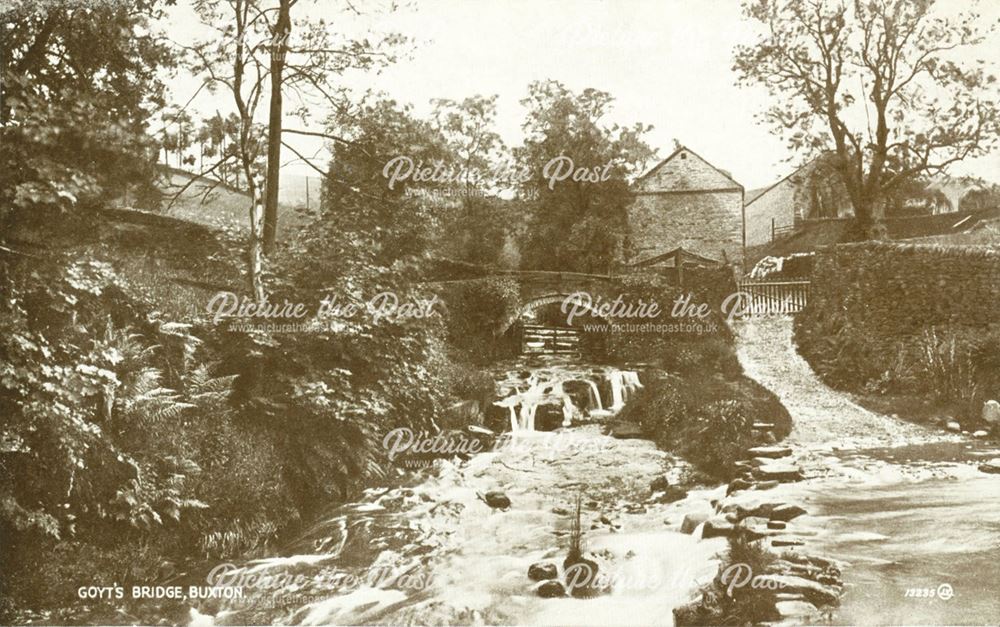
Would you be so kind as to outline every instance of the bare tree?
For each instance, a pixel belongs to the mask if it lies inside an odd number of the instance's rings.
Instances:
[[[984,62],[958,64],[958,55],[972,52],[994,32],[992,25],[982,28],[980,16],[973,12],[948,15],[954,6],[935,6],[934,0],[752,0],[745,5],[745,15],[764,27],[755,44],[736,48],[735,67],[743,84],[763,84],[778,101],[764,117],[786,135],[793,150],[816,153],[831,149],[836,151],[835,167],[848,191],[862,236],[869,238],[884,238],[885,201],[896,188],[919,175],[939,173],[955,162],[986,153],[995,144],[999,133],[997,81]]]

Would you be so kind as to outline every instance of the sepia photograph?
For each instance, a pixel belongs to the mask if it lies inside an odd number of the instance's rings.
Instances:
[[[986,626],[1000,621],[1000,0],[0,0],[0,626],[760,626]]]

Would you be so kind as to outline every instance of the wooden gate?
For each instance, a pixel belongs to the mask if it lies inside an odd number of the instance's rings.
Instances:
[[[810,283],[808,280],[787,280],[781,281],[759,280],[744,280],[737,283],[742,301],[740,305],[741,309],[747,316],[793,314],[802,311],[808,303]]]

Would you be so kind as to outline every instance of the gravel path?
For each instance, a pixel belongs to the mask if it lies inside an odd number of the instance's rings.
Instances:
[[[854,449],[896,446],[957,439],[955,435],[927,428],[870,411],[854,403],[846,394],[833,390],[820,381],[809,365],[797,352],[792,337],[792,320],[788,318],[761,318],[738,322],[734,326],[737,336],[737,355],[747,375],[775,393],[791,414],[794,428],[785,443],[815,449]]]

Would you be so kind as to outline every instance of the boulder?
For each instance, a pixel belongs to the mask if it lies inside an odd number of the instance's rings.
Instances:
[[[680,533],[692,534],[699,525],[705,522],[709,519],[710,515],[708,512],[695,512],[686,514],[681,524]]]
[[[669,481],[666,476],[659,476],[650,481],[650,490],[653,492],[659,492],[666,491],[670,486]]]
[[[738,478],[731,481],[727,489],[726,495],[728,496],[737,491],[744,490],[751,488],[753,485],[751,482]]]
[[[606,591],[607,582],[600,577],[601,565],[592,553],[585,556],[567,557],[564,561],[564,576],[569,594],[576,598],[589,598]]]
[[[984,438],[988,436],[989,432],[985,430],[978,430],[972,433],[972,437],[977,438]]]
[[[644,437],[641,427],[636,423],[625,421],[615,421],[610,426],[609,431],[609,435],[616,438],[621,439],[640,438]]]
[[[476,494],[480,499],[490,507],[494,509],[508,510],[511,506],[511,502],[508,496],[503,491],[489,491],[484,494],[486,495]]]
[[[536,431],[553,431],[563,426],[564,418],[562,401],[549,403],[541,404],[537,406],[535,412],[534,425]]]
[[[777,462],[773,462],[760,466],[754,470],[754,476],[763,480],[773,480],[785,482],[790,481],[798,481],[804,478],[800,469],[797,467],[787,463]]]
[[[583,380],[570,380],[564,382],[562,386],[563,391],[569,396],[573,405],[585,413],[593,409],[597,409],[597,406],[591,400],[591,389],[589,383]]]
[[[979,466],[979,471],[990,474],[1000,474],[1000,458],[994,458],[986,462],[985,462]]]
[[[989,400],[984,403],[982,414],[982,419],[992,428],[997,428],[1000,424],[1000,402],[993,400]]]
[[[779,485],[780,482],[776,480],[771,480],[767,481],[761,481],[754,484],[754,489],[759,490],[764,490],[771,489]]]
[[[786,528],[787,524],[786,522],[777,520],[769,520],[766,524],[766,528],[773,530],[782,530]]]
[[[734,524],[725,518],[715,517],[706,521],[703,527],[702,534],[702,539],[708,539],[718,537],[730,537],[734,534],[735,528]]]
[[[529,566],[528,573],[528,577],[534,581],[541,581],[557,579],[558,575],[557,565],[549,562],[538,562]]]
[[[807,511],[796,505],[788,504],[784,504],[773,509],[770,514],[769,518],[772,520],[787,522],[807,513]]]
[[[954,432],[961,432],[961,425],[956,421],[948,421],[945,426],[947,430]]]
[[[762,446],[748,449],[747,453],[752,457],[771,458],[779,458],[791,455],[792,453],[792,449],[787,447],[777,446]]]
[[[535,590],[537,595],[543,598],[557,598],[566,596],[566,592],[562,583],[557,580],[547,580],[537,586]]]
[[[676,486],[669,486],[666,490],[661,493],[657,493],[651,500],[657,503],[670,503],[681,500],[687,496],[687,491]]]

